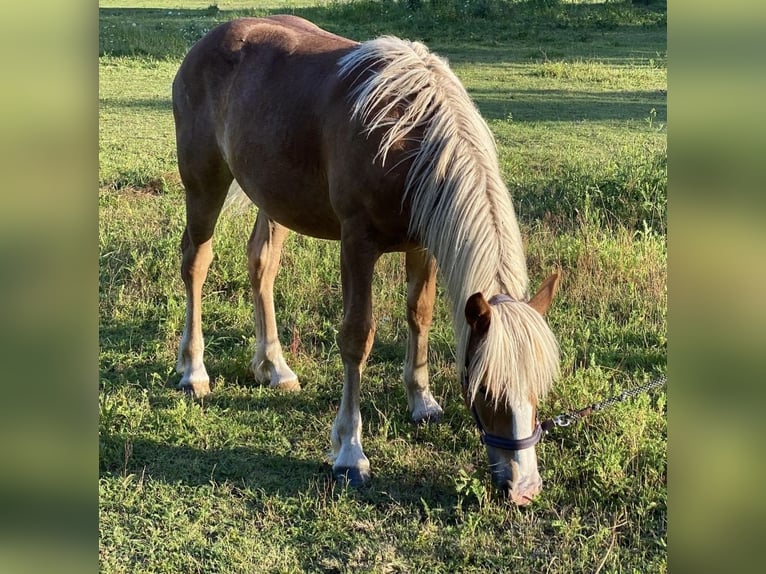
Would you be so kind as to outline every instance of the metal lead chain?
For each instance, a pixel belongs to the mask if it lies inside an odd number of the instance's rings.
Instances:
[[[584,417],[620,402],[623,402],[637,395],[666,384],[666,375],[661,375],[660,377],[646,384],[624,391],[620,394],[600,402],[597,402],[584,408],[566,413],[562,413],[542,422],[541,425],[545,432],[549,432],[555,426],[562,427],[566,427]]]

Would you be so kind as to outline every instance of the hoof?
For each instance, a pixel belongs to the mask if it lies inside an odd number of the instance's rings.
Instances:
[[[428,391],[420,396],[408,397],[408,405],[410,409],[412,421],[417,425],[433,423],[439,423],[443,415],[443,410]]]
[[[211,390],[208,380],[203,382],[188,383],[178,382],[177,388],[187,394],[192,396],[197,399],[203,398],[211,394]]]
[[[359,488],[365,485],[369,481],[370,477],[369,473],[360,471],[360,469],[352,467],[340,467],[333,470],[333,475],[337,484],[341,486],[349,486],[353,488]]]
[[[279,391],[286,392],[297,392],[301,390],[301,387],[298,379],[294,379],[285,381],[274,384],[269,384],[270,388],[275,389]]]
[[[301,390],[297,375],[285,364],[283,359],[279,357],[275,364],[266,359],[253,359],[249,366],[249,370],[258,385],[266,385],[270,388],[288,392],[296,392]]]

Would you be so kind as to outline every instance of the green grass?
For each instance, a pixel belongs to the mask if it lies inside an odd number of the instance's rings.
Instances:
[[[529,509],[511,508],[490,485],[485,456],[455,380],[453,338],[444,298],[438,299],[430,354],[433,391],[446,411],[442,424],[416,428],[409,423],[400,377],[406,336],[402,255],[390,254],[379,262],[374,293],[378,332],[362,388],[365,450],[373,467],[373,483],[357,492],[334,487],[326,458],[330,429],[340,398],[341,365],[336,342],[341,313],[338,244],[290,235],[276,287],[277,313],[287,360],[303,381],[301,394],[280,396],[254,384],[246,372],[254,341],[244,249],[255,211],[223,215],[215,237],[216,256],[205,287],[206,364],[215,384],[214,396],[198,404],[176,392],[175,356],[185,313],[178,244],[184,223],[183,195],[176,169],[169,85],[185,51],[207,29],[236,15],[290,12],[305,16],[331,30],[360,40],[386,32],[424,41],[449,59],[496,135],[503,173],[519,213],[534,288],[552,269],[563,269],[565,279],[548,317],[562,347],[562,378],[540,410],[543,417],[599,400],[665,371],[666,357],[666,15],[664,4],[521,2],[421,2],[417,9],[393,2],[217,2],[218,10],[208,9],[211,1],[100,1],[99,115],[100,373],[100,564],[102,572],[411,572],[547,571],[666,572],[666,407],[664,391],[609,409],[574,427],[554,432],[537,448],[545,492]]]

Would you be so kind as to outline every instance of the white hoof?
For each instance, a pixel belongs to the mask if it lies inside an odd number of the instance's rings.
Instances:
[[[287,365],[281,357],[275,364],[268,360],[253,360],[250,365],[250,369],[257,383],[263,385],[267,385],[271,388],[283,391],[294,392],[302,390],[297,376]]]
[[[441,418],[443,414],[443,410],[430,393],[425,393],[419,397],[412,399],[411,414],[413,422],[417,424],[434,422],[438,422]]]

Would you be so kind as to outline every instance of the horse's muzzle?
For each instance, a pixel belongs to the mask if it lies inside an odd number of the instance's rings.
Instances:
[[[511,502],[519,506],[525,506],[531,503],[542,490],[542,481],[536,469],[527,475],[515,476],[520,470],[517,464],[503,452],[491,448],[487,448],[493,482]]]
[[[507,481],[500,486],[504,494],[510,501],[519,506],[525,506],[531,503],[537,496],[540,493],[541,487],[536,485],[535,486],[525,487],[513,486],[511,481]]]

